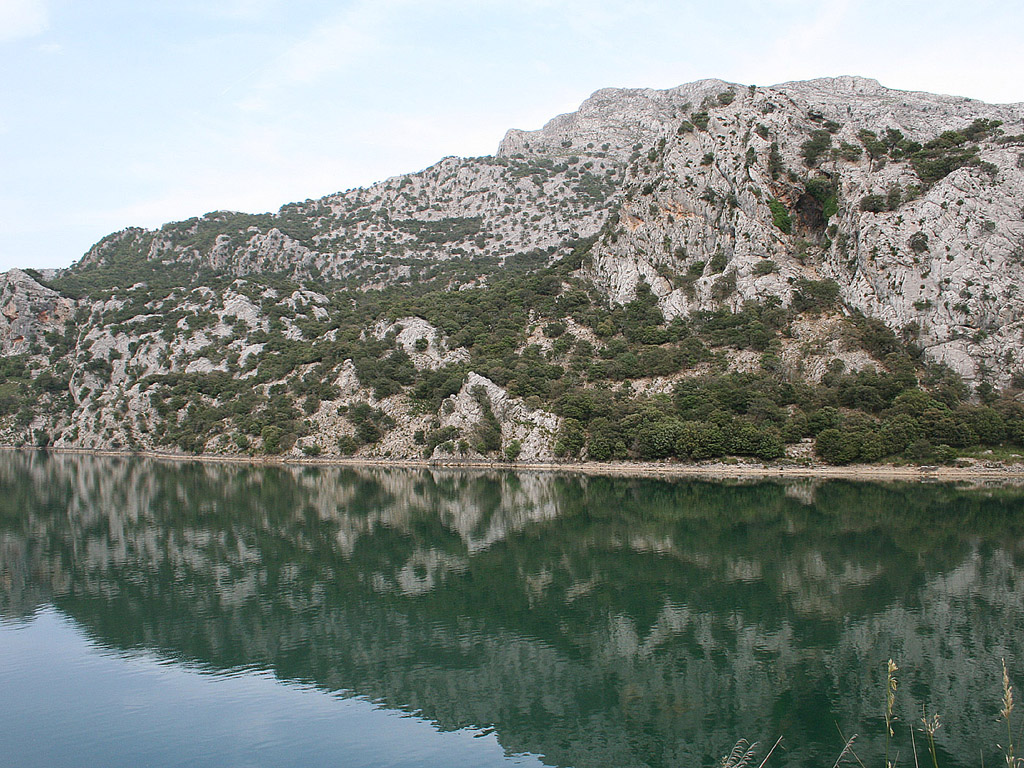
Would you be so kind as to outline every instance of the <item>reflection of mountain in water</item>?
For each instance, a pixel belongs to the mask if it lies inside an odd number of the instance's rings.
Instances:
[[[727,752],[736,739],[786,736],[789,764],[821,762],[839,752],[835,722],[847,732],[861,730],[861,758],[872,757],[886,657],[893,655],[904,669],[899,705],[910,721],[924,703],[943,714],[942,745],[956,757],[945,764],[975,763],[979,748],[997,743],[998,659],[1020,660],[1023,608],[1021,492],[1009,490],[959,491],[943,486],[728,484],[471,472],[277,468],[10,454],[0,461],[0,617],[27,616],[42,602],[53,602],[110,647],[147,649],[221,669],[249,665],[423,714],[445,728],[493,726],[506,749],[543,754],[554,765],[702,765]]]

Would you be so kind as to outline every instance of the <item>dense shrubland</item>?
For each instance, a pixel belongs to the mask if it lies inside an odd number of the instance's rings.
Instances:
[[[837,356],[816,382],[798,375],[781,360],[784,345],[791,343],[795,319],[840,314],[839,286],[830,281],[796,280],[789,307],[776,298],[666,321],[651,290],[642,283],[633,302],[611,306],[575,273],[594,243],[584,239],[562,252],[524,254],[492,272],[484,286],[457,291],[397,288],[352,293],[267,275],[241,288],[266,310],[267,330],[235,322],[228,338],[215,338],[200,354],[223,361],[226,371],[158,374],[136,380],[159,418],[144,426],[156,444],[198,453],[219,435],[228,435],[234,450],[284,453],[311,432],[310,415],[339,396],[334,381],[343,362],[351,360],[360,384],[379,401],[402,393],[417,413],[435,413],[444,399],[458,392],[472,370],[534,406],[550,410],[563,419],[554,444],[555,455],[565,459],[694,461],[729,456],[781,459],[788,445],[811,440],[818,457],[835,464],[889,460],[952,461],[965,452],[1024,446],[1024,406],[1011,394],[983,386],[973,393],[948,368],[924,362],[920,351],[879,322],[853,313],[842,320],[845,348],[867,352],[877,364],[852,371]],[[31,374],[28,356],[4,358],[0,405],[4,415],[30,422],[32,399],[46,396],[55,407],[71,408],[66,365]],[[379,338],[365,332],[373,321],[420,316],[469,355],[456,363],[418,370],[392,333]],[[363,402],[339,406],[353,430],[336,444],[304,446],[306,454],[350,453],[379,440],[395,423],[380,408]],[[428,455],[436,445],[461,440],[480,454],[502,457],[501,432],[483,392],[475,392],[485,416],[475,433],[463,435],[449,428],[426,429],[418,441]],[[287,310],[274,297],[304,288],[320,289],[329,300],[319,319],[295,315],[301,335],[287,334]],[[193,329],[211,328],[217,318],[208,310],[178,307],[152,326],[154,337],[183,324]],[[160,289],[145,288],[133,301],[101,318],[116,330],[159,298]],[[89,360],[84,368],[101,380],[110,378],[120,352]],[[242,364],[228,348],[233,339],[263,346]],[[755,355],[756,364],[739,371],[730,362],[739,354]],[[55,336],[55,349],[70,352],[73,340]],[[665,382],[656,392],[644,384],[656,378]],[[538,327],[545,343],[529,342]]]

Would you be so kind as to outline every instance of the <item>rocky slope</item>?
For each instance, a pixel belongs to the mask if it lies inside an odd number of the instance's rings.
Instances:
[[[718,412],[671,414],[672,445],[681,445],[681,419],[723,426],[723,409],[772,445],[814,437],[824,428],[792,388],[807,385],[837,389],[814,406],[860,408],[876,421],[907,387],[945,386],[967,427],[924,437],[938,445],[996,444],[1015,439],[1016,389],[1024,379],[1024,299],[1017,292],[1024,265],[1024,105],[990,105],[968,99],[889,90],[868,79],[845,77],[756,88],[708,79],[664,91],[605,89],[537,131],[509,131],[493,158],[448,158],[421,172],[259,215],[217,212],[154,230],[128,229],[101,240],[74,267],[54,275],[14,270],[0,277],[0,435],[5,443],[216,452],[549,459],[556,456],[653,457],[679,454],[643,445],[635,430],[668,419],[664,395],[685,401],[681,382],[759,381],[773,407],[720,395]],[[1004,389],[999,428],[989,442],[959,403],[972,390],[985,394]],[[898,381],[876,406],[861,390]],[[606,416],[619,433],[599,436]]]
[[[607,232],[590,273],[618,301],[629,299],[641,278],[650,283],[669,317],[718,305],[714,285],[724,277],[736,279],[731,305],[769,294],[791,298],[795,280],[833,278],[839,283],[846,304],[897,329],[911,329],[930,357],[945,362],[971,382],[990,375],[1003,385],[1020,363],[1024,308],[1018,289],[1024,263],[1024,107],[1020,105],[993,106],[966,99],[887,90],[872,80],[846,77],[749,90],[721,84],[724,104],[693,87],[631,95],[632,114],[646,113],[648,124],[667,141],[629,166],[619,224]],[[904,149],[874,157],[882,148],[864,147],[865,130],[882,136],[897,130],[901,140],[925,144],[936,139],[970,160],[955,169],[956,161],[933,168],[926,158],[915,164]],[[706,128],[671,132],[674,117],[697,102],[706,105]],[[967,131],[978,121],[1001,121],[1001,135],[979,131],[974,139],[940,138],[949,131]],[[541,135],[548,144],[585,129],[578,120],[546,127]],[[773,221],[772,200],[781,204],[789,220],[787,233]],[[722,277],[715,277],[709,263],[720,253],[727,264]],[[680,287],[679,275],[697,277]],[[707,266],[699,273],[690,269],[701,261]],[[822,210],[832,200],[830,215]]]

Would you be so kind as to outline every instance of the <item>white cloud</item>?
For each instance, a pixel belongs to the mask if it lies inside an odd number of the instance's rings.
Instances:
[[[46,0],[0,0],[0,42],[9,41],[33,36],[43,32],[48,28],[49,20]]]

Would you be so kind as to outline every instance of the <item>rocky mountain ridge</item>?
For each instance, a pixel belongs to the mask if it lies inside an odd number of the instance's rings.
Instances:
[[[1020,354],[1022,307],[1017,292],[1024,251],[1024,166],[1023,105],[992,106],[966,99],[890,91],[864,78],[841,78],[786,84],[769,89],[723,90],[729,103],[709,111],[706,129],[677,132],[641,173],[628,173],[624,193],[622,242],[609,243],[596,258],[592,277],[620,302],[630,296],[640,278],[649,282],[669,317],[716,305],[707,269],[690,287],[679,288],[662,272],[686,273],[690,264],[723,252],[737,283],[732,305],[769,293],[785,297],[788,285],[800,278],[835,278],[847,304],[898,329],[911,328],[929,356],[946,363],[972,382],[991,374],[1005,385]],[[953,133],[987,122],[1000,122],[1006,133],[980,144],[968,164],[937,168],[908,161],[908,154],[885,157],[877,146],[862,150],[866,132],[893,132],[894,141],[956,143]],[[810,183],[824,180],[835,192],[815,197]],[[784,204],[785,217],[772,213],[771,200]],[[825,216],[823,209],[830,197],[835,210]]]
[[[216,212],[154,230],[130,229],[103,238],[74,267],[52,275],[14,269],[0,278],[0,438],[9,443],[243,453],[500,456],[511,459],[700,456],[682,436],[691,423],[726,431],[715,450],[772,458],[783,448],[841,424],[842,415],[814,421],[821,408],[853,408],[864,430],[880,430],[907,389],[944,387],[935,407],[961,410],[956,430],[895,441],[964,446],[1016,440],[1016,386],[1024,382],[1024,301],[1017,290],[1024,267],[1024,105],[991,105],[964,98],[888,90],[873,80],[843,76],[760,88],[707,79],[668,90],[604,89],[536,131],[509,130],[494,157],[445,159],[430,168],[359,189],[284,206],[276,215]],[[1001,389],[1000,426],[989,440],[962,402],[974,390],[988,408]],[[748,389],[741,399],[708,395],[722,380]],[[815,388],[813,409],[791,392],[804,386]],[[709,406],[701,410],[683,395],[694,385]]]

